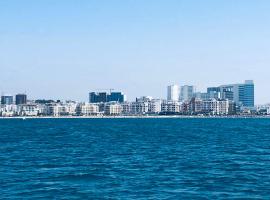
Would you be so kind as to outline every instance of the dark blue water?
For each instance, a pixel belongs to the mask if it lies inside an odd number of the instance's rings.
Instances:
[[[31,199],[35,198],[54,199],[235,199],[270,199],[270,119],[48,119],[14,120],[0,120],[0,199]]]

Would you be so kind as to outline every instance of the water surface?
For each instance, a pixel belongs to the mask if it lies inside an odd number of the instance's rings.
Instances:
[[[42,198],[47,199],[257,199],[270,199],[270,119],[32,119],[28,120],[10,119],[0,120],[0,199],[38,199]]]

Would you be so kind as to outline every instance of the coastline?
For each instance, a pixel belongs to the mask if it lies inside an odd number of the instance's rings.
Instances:
[[[0,117],[0,119],[23,119],[21,120],[28,119],[153,119],[157,118],[162,119],[238,119],[253,118],[257,118],[270,119],[270,115],[264,116],[258,116],[254,115],[246,116],[237,116],[239,115],[231,116],[195,116],[167,115],[151,115],[149,116],[145,115],[139,116],[141,115],[138,115],[134,116],[25,116],[5,117]]]

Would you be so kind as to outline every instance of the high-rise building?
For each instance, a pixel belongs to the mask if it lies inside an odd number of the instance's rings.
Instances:
[[[178,85],[171,85],[167,87],[167,100],[170,101],[179,101],[179,99],[180,89]]]
[[[126,95],[125,95],[121,92],[112,92],[108,95],[108,99],[109,103],[111,101],[119,102],[121,103],[126,101]]]
[[[5,95],[1,96],[1,104],[5,105],[9,105],[13,104],[13,96],[11,95]]]
[[[26,104],[27,102],[27,95],[25,94],[17,94],[15,97],[16,106],[17,105]]]
[[[180,101],[184,102],[185,101],[190,101],[193,96],[194,92],[194,86],[184,85],[185,86],[181,86],[180,99]]]
[[[113,92],[109,93],[105,92],[90,92],[89,95],[89,103],[103,103],[115,101],[123,103],[122,102],[126,101],[126,95],[125,95],[121,92]]]
[[[238,105],[241,105],[245,107],[254,107],[254,84],[252,80],[246,80],[244,83],[240,84],[235,84],[223,85],[219,87],[221,92],[221,96],[223,99],[227,99],[233,101]]]
[[[250,107],[254,107],[255,102],[254,101],[254,82],[251,80],[246,80],[244,84],[239,87],[239,101],[244,105],[242,106]]]
[[[89,103],[99,103],[103,102],[104,103],[108,101],[108,94],[105,92],[92,92],[90,93],[89,94]]]

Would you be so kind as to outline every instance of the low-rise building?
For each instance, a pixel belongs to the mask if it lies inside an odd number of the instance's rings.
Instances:
[[[122,108],[121,104],[115,103],[107,103],[105,106],[105,114],[108,115],[115,115],[113,116],[117,115],[120,115],[122,112]]]
[[[18,105],[17,108],[17,115],[22,116],[38,116],[39,112],[39,109],[37,105],[35,104],[21,104],[23,105]]]
[[[77,109],[77,114],[80,115],[85,116],[89,116],[98,115],[99,113],[99,108],[98,104],[90,103],[82,103],[84,104],[79,104],[77,107],[78,111]]]
[[[123,115],[127,115],[131,114],[131,103],[129,102],[125,102],[121,104],[122,108],[122,113]]]
[[[131,105],[131,114],[135,114],[135,115],[137,114],[142,115],[140,114],[145,114],[149,112],[149,102],[137,101],[139,102],[132,102]]]
[[[180,102],[176,101],[165,101],[161,103],[161,112],[164,113],[171,114],[175,114],[180,113]]]
[[[161,112],[161,106],[162,100],[158,99],[152,99],[149,103],[149,110],[148,112],[152,114],[157,114]]]
[[[1,105],[1,110],[0,108],[1,116],[4,117],[9,117],[16,116],[17,114],[17,106],[13,104],[7,104],[5,105]]]

